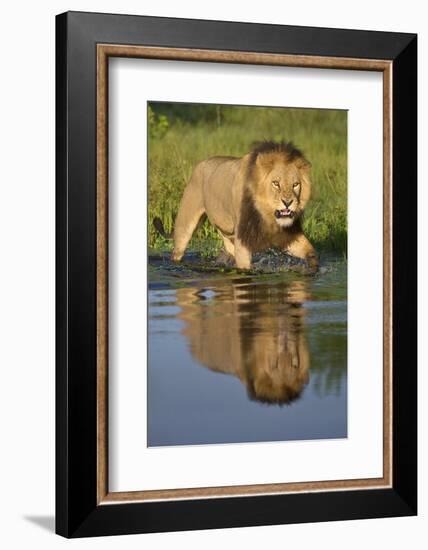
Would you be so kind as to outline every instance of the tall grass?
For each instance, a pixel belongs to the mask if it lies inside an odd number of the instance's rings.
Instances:
[[[347,115],[346,111],[306,109],[151,103],[149,109],[149,177],[149,245],[153,248],[167,248],[171,245],[162,239],[153,227],[152,220],[157,216],[162,220],[166,229],[171,232],[184,188],[196,163],[212,155],[228,155],[241,156],[247,152],[253,142],[266,139],[291,141],[302,150],[312,164],[312,177],[313,191],[312,198],[306,209],[303,224],[305,232],[317,249],[333,251],[346,256],[347,238]],[[202,250],[218,246],[221,242],[215,229],[207,221],[193,238],[190,247]]]

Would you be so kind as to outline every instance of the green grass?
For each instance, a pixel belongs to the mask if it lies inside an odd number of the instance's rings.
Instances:
[[[230,155],[241,156],[247,152],[253,142],[266,139],[291,141],[302,150],[312,164],[312,198],[306,209],[303,223],[306,234],[319,251],[332,251],[346,257],[347,239],[347,115],[346,111],[306,109],[296,109],[179,104],[167,104],[151,103],[149,111],[149,246],[153,249],[170,249],[171,243],[158,235],[152,224],[153,218],[157,216],[162,220],[166,229],[171,232],[184,188],[196,163],[212,155]],[[207,221],[199,230],[190,243],[190,248],[208,254],[215,252],[222,243],[215,229]]]

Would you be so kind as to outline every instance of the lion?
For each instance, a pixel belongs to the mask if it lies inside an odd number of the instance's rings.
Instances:
[[[199,364],[213,371],[234,376],[245,386],[250,399],[266,404],[277,405],[290,404],[299,398],[309,381],[310,357],[304,330],[304,309],[300,305],[309,298],[304,280],[273,286],[269,285],[243,285],[217,281],[209,287],[214,296],[209,305],[204,307],[204,294],[193,288],[180,288],[176,289],[177,305],[180,309],[178,316],[184,323],[182,333],[186,338],[193,357]]]
[[[306,261],[311,271],[315,272],[318,267],[318,258],[314,248],[303,233],[301,221],[304,210],[311,194],[310,163],[291,142],[257,142],[244,157],[214,156],[202,161],[195,167],[181,199],[173,233],[172,261],[177,262],[181,260],[194,231],[206,217],[221,235],[226,253],[233,258],[238,269],[250,269],[253,253],[273,247],[278,248]]]

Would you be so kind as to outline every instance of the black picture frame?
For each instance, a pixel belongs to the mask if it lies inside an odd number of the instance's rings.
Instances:
[[[57,15],[56,23],[56,533],[66,537],[76,537],[340,520],[415,515],[417,511],[417,241],[416,181],[417,173],[417,35],[411,34],[135,16],[73,12]],[[96,240],[97,234],[96,215],[97,127],[96,110],[96,47],[99,43],[161,47],[339,57],[372,60],[392,61],[392,217],[392,328],[393,478],[391,488],[328,491],[272,495],[122,503],[97,504],[97,391]]]

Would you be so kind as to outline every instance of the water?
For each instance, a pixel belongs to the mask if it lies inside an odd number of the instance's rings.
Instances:
[[[323,275],[311,277],[287,273],[247,275],[234,273],[200,272],[187,268],[174,269],[167,265],[153,263],[149,267],[148,446],[256,442],[335,438],[347,437],[347,313],[346,268],[345,263],[327,262]]]

